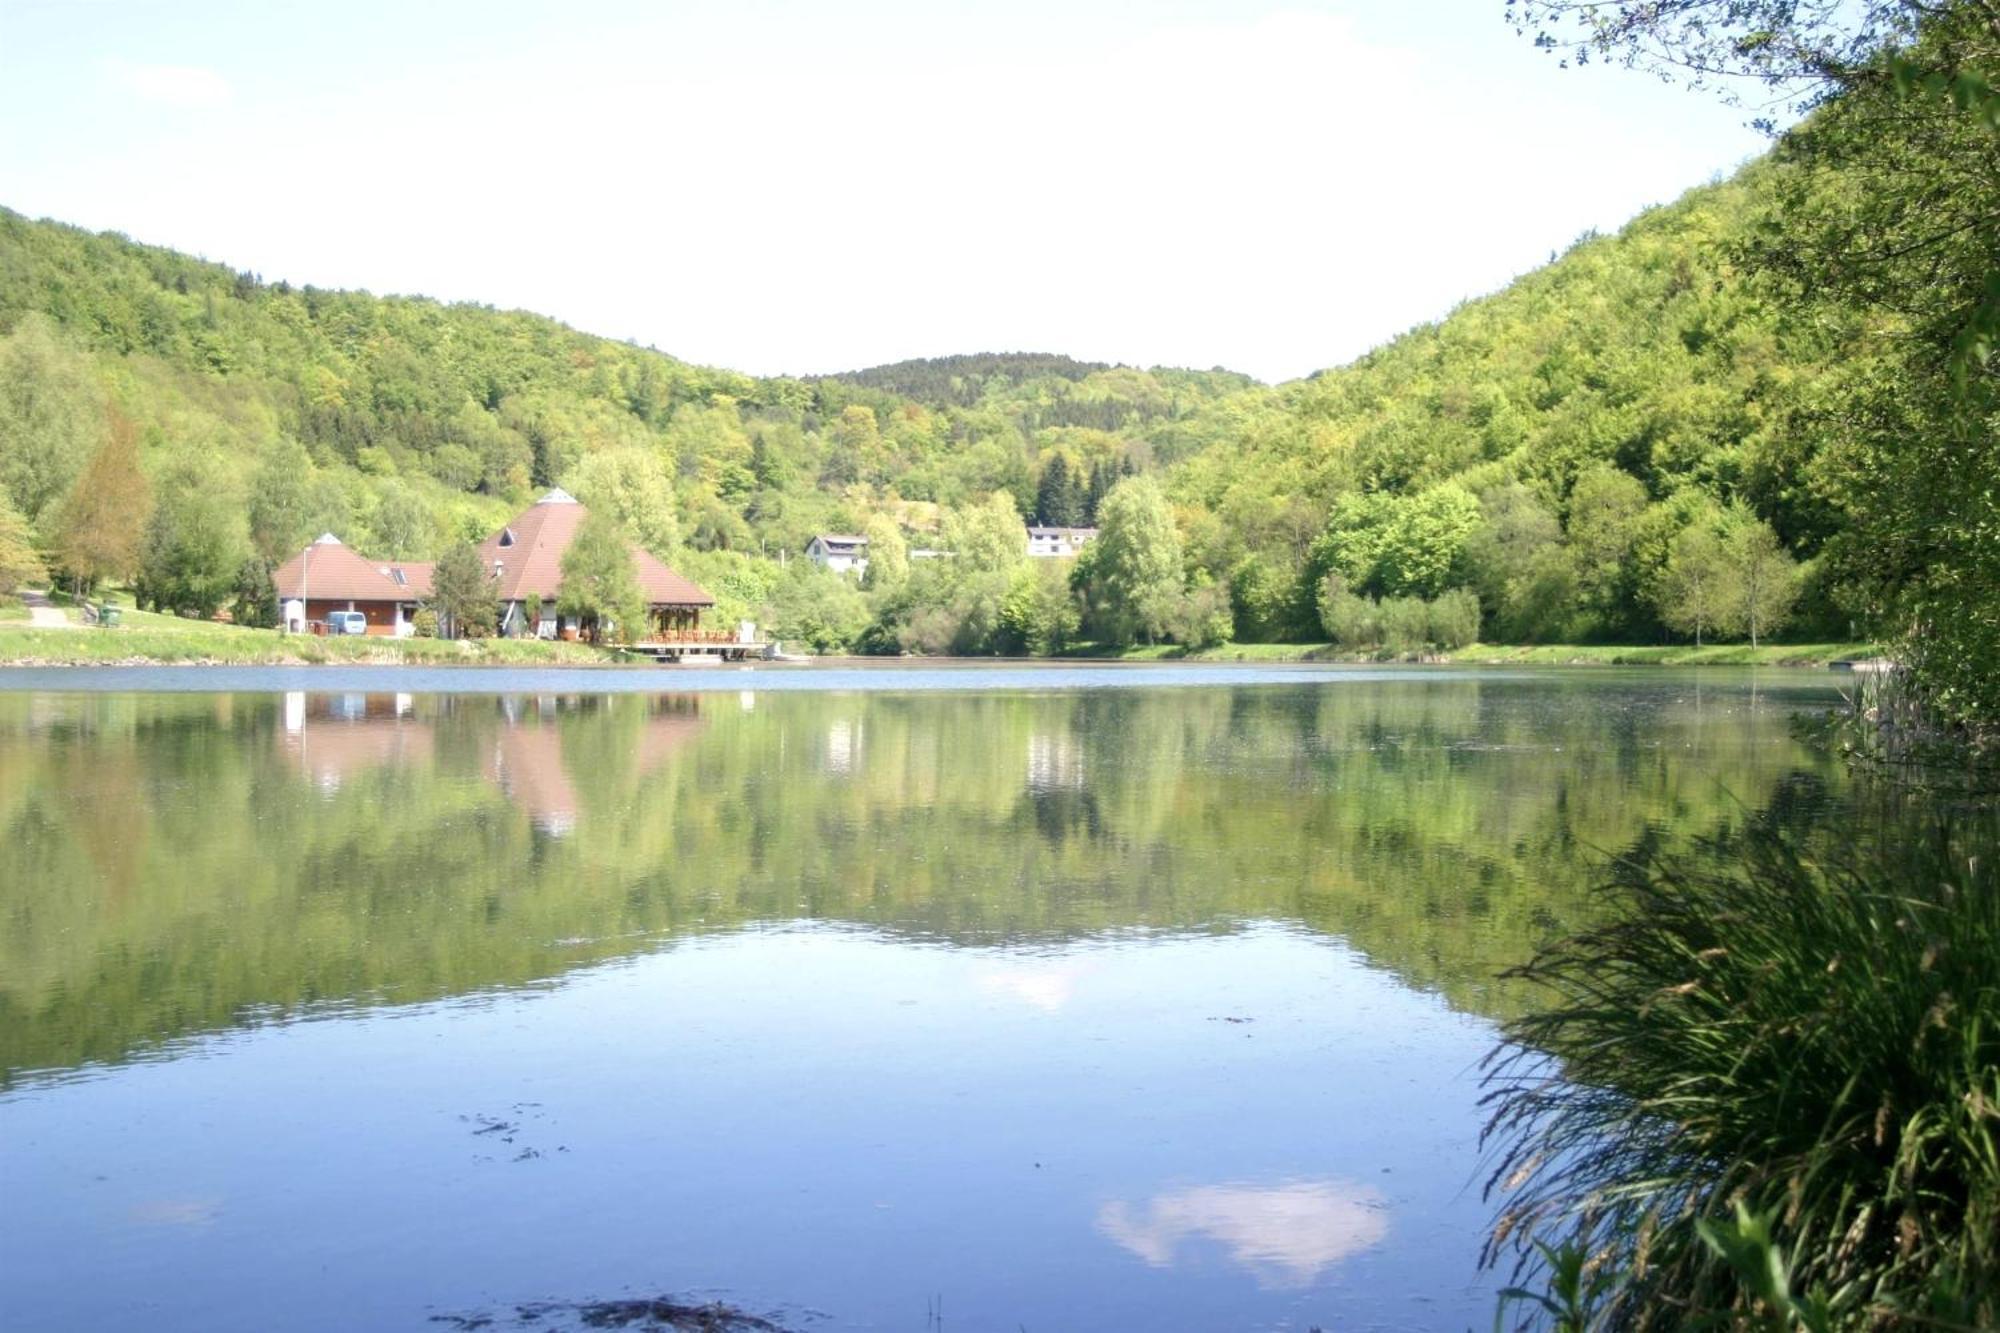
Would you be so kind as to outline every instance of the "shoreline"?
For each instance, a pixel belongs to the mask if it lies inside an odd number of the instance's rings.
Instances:
[[[0,622],[0,668],[53,669],[76,667],[347,667],[631,669],[641,667],[676,670],[585,644],[528,640],[342,639],[313,638],[218,625],[191,624],[187,627],[32,628],[18,622]],[[1329,644],[1228,644],[1192,653],[1171,644],[1104,653],[1085,649],[1050,657],[936,657],[829,655],[803,660],[758,662],[770,667],[998,664],[1038,665],[1299,664],[1400,666],[1748,666],[1826,668],[1836,661],[1873,658],[1880,650],[1868,644],[1684,645],[1474,645],[1448,653],[1401,657],[1339,651]]]

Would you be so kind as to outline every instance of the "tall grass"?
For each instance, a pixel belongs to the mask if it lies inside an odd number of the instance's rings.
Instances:
[[[1527,1282],[1512,1297],[1529,1322],[1572,1327],[1986,1328],[2000,1325],[2000,887],[1987,849],[1999,845],[1990,813],[1953,816],[1894,798],[1865,823],[1874,833],[1790,833],[1768,818],[1677,856],[1647,847],[1621,864],[1607,888],[1607,923],[1550,946],[1514,974],[1545,989],[1546,1005],[1511,1024],[1486,1065],[1491,1196],[1500,1202],[1487,1260],[1514,1262]]]
[[[1843,706],[1832,713],[1825,731],[1829,740],[1856,766],[1904,786],[1955,797],[2000,794],[2000,727],[1946,719],[1908,669],[1861,675],[1844,695]]]

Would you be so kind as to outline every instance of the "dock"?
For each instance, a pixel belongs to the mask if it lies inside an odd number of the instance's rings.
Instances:
[[[685,662],[716,663],[768,660],[776,655],[773,645],[763,640],[724,633],[706,633],[697,631],[638,642],[621,646],[624,653],[662,664],[672,664]]]

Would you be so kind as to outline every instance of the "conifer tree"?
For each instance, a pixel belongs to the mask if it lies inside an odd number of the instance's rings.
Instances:
[[[1036,519],[1041,526],[1062,527],[1080,526],[1083,514],[1074,474],[1065,455],[1057,451],[1046,466],[1037,490]]]
[[[497,581],[485,565],[476,546],[469,542],[462,542],[445,549],[434,567],[432,593],[427,605],[440,619],[446,637],[480,637],[492,633],[497,621]]]

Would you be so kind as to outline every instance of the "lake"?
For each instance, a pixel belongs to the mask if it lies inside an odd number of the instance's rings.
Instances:
[[[1820,810],[1842,786],[1837,763],[1794,738],[1792,716],[1834,700],[1833,678],[1814,672],[1078,666],[585,672],[120,668],[0,672],[0,1283],[9,1327],[173,1330],[571,1328],[608,1315],[592,1303],[642,1297],[719,1300],[792,1329],[1488,1329],[1499,1279],[1476,1266],[1485,1224],[1477,1063],[1525,997],[1495,975],[1552,932],[1587,921],[1602,859],[1645,838],[1690,839],[1765,809]]]

